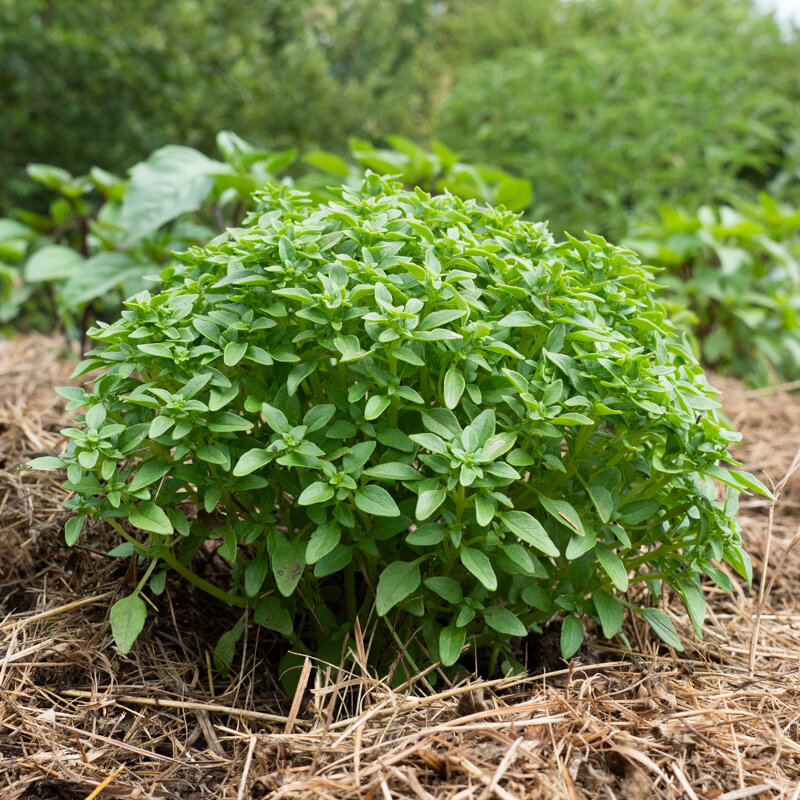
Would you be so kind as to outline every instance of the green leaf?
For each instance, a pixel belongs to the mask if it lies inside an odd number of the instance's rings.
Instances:
[[[419,565],[415,562],[395,561],[383,569],[378,581],[376,596],[376,611],[379,616],[384,616],[394,607],[405,600],[419,587],[421,580]]]
[[[312,433],[325,427],[333,416],[336,410],[335,406],[331,404],[320,404],[310,409],[305,415],[303,419],[303,424],[307,429],[307,433]]]
[[[222,451],[216,447],[207,445],[198,449],[196,452],[197,457],[206,462],[221,465],[225,465],[228,463],[228,459]]]
[[[294,395],[301,382],[310,375],[317,369],[317,362],[311,362],[309,363],[301,363],[292,369],[287,379],[286,383],[287,391],[290,397]]]
[[[564,659],[569,659],[576,653],[583,643],[584,633],[582,625],[579,619],[573,615],[569,615],[563,620],[561,629],[560,644],[561,654]]]
[[[372,395],[368,400],[365,407],[365,419],[370,420],[377,419],[390,404],[390,398],[385,395]]]
[[[485,620],[488,626],[502,634],[509,636],[515,636],[519,637],[527,635],[527,629],[520,619],[506,607],[497,605],[486,608],[483,612]]]
[[[581,535],[585,535],[585,531],[580,517],[574,507],[564,500],[553,499],[539,493],[539,499],[543,506],[553,517],[558,522]]]
[[[289,637],[293,631],[293,621],[287,610],[283,608],[277,597],[266,597],[259,602],[255,610],[253,617],[255,623],[270,630],[274,630],[285,637]]]
[[[46,456],[32,459],[31,461],[27,462],[27,466],[33,469],[44,470],[50,470],[64,468],[67,465],[59,458]]]
[[[263,448],[254,448],[245,452],[238,460],[233,470],[233,475],[239,477],[247,475],[262,467],[269,462],[271,457],[268,451]]]
[[[614,509],[613,499],[611,493],[603,486],[596,484],[588,487],[589,494],[594,504],[603,523],[607,523],[610,519]]]
[[[276,545],[270,554],[272,570],[278,590],[285,597],[291,596],[299,582],[306,564],[305,559],[306,544],[299,538],[290,541],[283,533],[279,532],[276,535]]]
[[[444,384],[444,396],[445,406],[450,409],[454,409],[459,403],[465,388],[466,382],[460,371],[452,367],[445,373]]]
[[[446,498],[446,491],[438,489],[425,491],[419,494],[417,501],[415,515],[418,520],[422,521],[429,517],[439,508]]]
[[[528,311],[519,311],[511,312],[496,323],[501,327],[507,328],[518,327],[531,327],[544,324],[540,321],[537,321]]]
[[[527,512],[517,511],[510,511],[499,515],[510,531],[545,554],[554,557],[558,557],[560,552],[541,524]]]
[[[476,577],[488,591],[495,591],[497,588],[497,580],[489,559],[484,552],[468,547],[462,547],[459,552],[460,560],[470,573]]]
[[[619,591],[623,592],[627,591],[628,585],[627,571],[621,559],[611,549],[599,544],[595,548],[595,552],[599,562],[612,581],[614,585]]]
[[[296,501],[298,505],[313,505],[326,502],[334,497],[335,491],[329,484],[317,481],[305,488]]]
[[[135,641],[143,629],[147,613],[145,602],[136,593],[119,599],[110,609],[109,617],[113,638],[120,653],[125,656],[131,649]]]
[[[451,623],[440,631],[438,643],[439,649],[439,656],[443,666],[448,667],[456,663],[464,646],[466,638],[466,632],[465,628],[457,627]]]
[[[174,145],[168,145],[157,150],[145,161],[132,168],[130,182],[122,204],[120,223],[126,232],[123,246],[128,247],[156,230],[166,223],[184,214],[198,209],[214,186],[213,174],[229,172],[230,168],[221,162],[213,161],[192,148]]]
[[[444,455],[448,454],[448,448],[444,441],[437,435],[429,433],[410,434],[409,438],[415,443],[432,452]]]
[[[377,465],[364,470],[361,475],[382,479],[400,481],[417,480],[421,480],[424,476],[410,465],[399,462],[389,462]]]
[[[245,593],[250,597],[256,597],[260,591],[268,571],[268,560],[266,551],[262,551],[251,560],[246,566],[244,576],[244,583]]]
[[[462,602],[463,598],[463,593],[460,584],[453,579],[445,576],[432,576],[424,580],[424,585],[451,604],[457,604]]]
[[[666,613],[655,607],[642,607],[632,606],[633,610],[645,619],[654,632],[669,646],[678,651],[683,651],[683,646],[679,637],[670,619]]]
[[[131,525],[142,530],[163,535],[168,535],[174,532],[171,522],[162,508],[152,502],[142,502],[135,510],[130,513],[129,518]]]
[[[273,431],[280,434],[284,434],[288,432],[290,426],[286,417],[282,411],[266,403],[262,403],[261,409],[267,423]]]
[[[141,465],[128,486],[128,491],[134,493],[159,480],[170,471],[171,465],[160,461],[151,460],[145,462]]]
[[[390,494],[384,488],[374,485],[368,485],[361,488],[355,492],[354,497],[355,504],[360,510],[365,512],[374,516],[387,517],[395,517],[400,516],[400,511]]]
[[[85,516],[73,516],[65,523],[65,541],[68,547],[72,547],[77,541],[84,526],[86,518]]]
[[[85,260],[77,251],[69,247],[61,245],[48,245],[36,251],[28,260],[25,266],[25,277],[28,282],[35,283],[62,280],[70,277],[82,268]]]
[[[306,563],[313,565],[329,553],[339,544],[341,537],[341,529],[339,525],[334,522],[325,522],[314,531],[309,539],[306,549],[305,556]]]
[[[622,605],[618,599],[611,594],[603,590],[596,590],[593,596],[595,607],[597,611],[605,638],[610,639],[614,637],[622,628],[624,617],[624,613]]]
[[[703,629],[707,608],[707,604],[703,592],[695,586],[687,583],[681,583],[679,590],[698,638],[703,639]]]
[[[350,173],[351,167],[342,159],[330,152],[321,150],[312,150],[303,156],[302,160],[315,167],[338,177],[346,178]]]
[[[241,342],[228,342],[225,347],[224,352],[224,362],[226,366],[231,367],[235,366],[244,356],[247,350],[247,343]]]

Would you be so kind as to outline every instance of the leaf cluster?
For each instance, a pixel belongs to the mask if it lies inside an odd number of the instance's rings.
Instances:
[[[172,569],[198,586],[246,610],[242,622],[221,644],[219,659],[226,661],[247,617],[287,638],[294,650],[333,659],[356,619],[375,635],[371,659],[385,665],[397,645],[407,663],[456,662],[465,646],[487,645],[510,659],[509,640],[565,614],[561,652],[568,658],[581,646],[583,616],[598,620],[607,638],[620,633],[625,606],[641,614],[673,648],[682,645],[667,617],[655,607],[631,605],[625,593],[635,582],[645,582],[656,599],[665,584],[682,596],[699,633],[704,615],[702,575],[730,590],[723,562],[751,578],[735,519],[738,491],[766,491],[752,476],[719,466],[736,435],[725,427],[699,365],[653,296],[654,279],[633,253],[596,237],[555,242],[543,225],[523,221],[511,212],[446,195],[434,197],[369,174],[358,189],[341,189],[336,200],[319,206],[307,193],[273,186],[257,195],[259,206],[247,223],[163,270],[160,294],[143,291],[125,301],[121,318],[92,329],[97,345],[75,373],[100,372],[86,388],[61,389],[72,410],[84,409],[62,457],[32,462],[37,467],[65,467],[71,496],[67,540],[74,543],[86,517],[105,520],[125,538],[120,555],[136,554],[149,567],[133,594],[164,588],[164,571]],[[192,557],[209,542],[230,566],[230,586],[222,590],[191,572]],[[119,645],[127,649],[144,623],[145,606],[128,598],[112,620]],[[727,496],[719,500],[713,480],[729,485]]]
[[[435,141],[430,152],[401,137],[389,137],[390,148],[376,148],[361,139],[350,141],[350,161],[323,150],[309,151],[299,162],[297,150],[264,150],[255,147],[228,130],[216,135],[220,159],[213,159],[190,147],[170,145],[155,151],[144,161],[132,167],[127,181],[95,166],[85,176],[74,176],[59,167],[40,164],[28,165],[29,178],[55,194],[46,215],[16,208],[10,218],[0,218],[0,324],[21,317],[16,324],[49,329],[58,320],[72,335],[83,334],[88,316],[117,314],[122,300],[148,285],[147,278],[173,259],[172,252],[204,244],[227,227],[240,224],[246,212],[252,210],[252,193],[269,182],[294,184],[309,191],[317,203],[334,198],[330,184],[359,185],[366,169],[397,176],[406,185],[482,199],[520,210],[530,204],[531,185],[496,168],[462,163],[454,152]]]
[[[665,270],[660,279],[677,318],[694,339],[703,362],[718,372],[728,372],[753,385],[784,380],[795,380],[800,374],[800,210],[780,203],[772,195],[762,194],[757,203],[740,201],[734,206],[702,207],[695,213],[673,208],[662,208],[658,219],[633,229],[629,245],[651,264]]]

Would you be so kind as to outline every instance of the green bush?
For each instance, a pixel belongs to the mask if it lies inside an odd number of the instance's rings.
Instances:
[[[730,373],[752,384],[800,378],[800,210],[782,205],[770,196],[762,193],[758,204],[741,202],[735,206],[703,207],[695,214],[679,209],[662,208],[660,219],[636,228],[628,244],[648,262],[665,270],[659,281],[666,287],[665,295],[676,308],[678,317],[697,341],[702,361],[717,372]],[[688,314],[677,310],[688,307]]]
[[[550,20],[529,49],[519,49],[472,67],[457,75],[437,134],[471,159],[487,159],[533,181],[535,218],[548,218],[556,230],[594,230],[618,239],[632,222],[654,213],[661,202],[694,208],[703,203],[728,201],[736,191],[755,195],[782,167],[800,126],[800,85],[797,80],[800,40],[784,41],[774,20],[757,12],[750,0],[601,0],[591,3],[569,3],[562,11],[559,25]]]
[[[99,344],[75,374],[100,370],[92,391],[61,389],[70,410],[85,409],[61,458],[36,459],[33,467],[67,467],[68,544],[76,542],[87,517],[108,521],[125,539],[117,555],[138,554],[147,569],[133,592],[112,607],[111,625],[120,650],[127,652],[146,621],[142,590],[162,591],[169,568],[289,639],[292,649],[335,659],[356,618],[373,634],[371,658],[385,667],[396,642],[408,663],[457,660],[466,641],[509,655],[509,641],[566,612],[560,648],[567,658],[581,646],[583,615],[598,619],[607,638],[620,632],[625,605],[641,615],[676,650],[682,646],[666,614],[649,604],[637,606],[623,595],[633,583],[646,582],[655,598],[665,584],[682,596],[699,634],[704,614],[701,574],[730,589],[721,561],[751,578],[735,520],[738,490],[766,491],[751,476],[718,466],[737,436],[723,427],[701,369],[652,297],[652,278],[631,251],[611,246],[599,237],[555,243],[542,225],[525,222],[512,213],[445,195],[434,198],[369,175],[362,186],[319,208],[298,191],[273,186],[262,193],[252,224],[182,256],[185,263],[162,270],[162,291],[129,298],[121,318],[91,332]],[[191,573],[192,556],[209,541],[231,568],[226,592]],[[219,658],[228,661],[240,624],[220,643]],[[732,487],[719,501],[712,478]]]

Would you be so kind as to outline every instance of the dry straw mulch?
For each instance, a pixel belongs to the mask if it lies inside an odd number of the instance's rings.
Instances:
[[[32,337],[0,344],[0,796],[3,800],[125,798],[350,798],[481,799],[676,798],[735,800],[749,797],[800,799],[800,549],[791,549],[800,518],[800,476],[786,479],[770,525],[770,505],[759,498],[743,501],[741,518],[757,576],[752,590],[737,582],[732,598],[708,587],[709,618],[704,642],[697,640],[677,603],[667,606],[686,642],[685,654],[671,653],[633,618],[625,628],[637,651],[632,654],[595,644],[567,665],[543,654],[548,673],[491,682],[470,676],[450,687],[440,680],[435,694],[420,680],[395,693],[362,666],[369,643],[355,636],[349,657],[340,666],[306,662],[296,697],[283,698],[274,674],[276,644],[250,632],[236,669],[226,681],[211,669],[209,654],[217,635],[232,624],[231,612],[172,580],[136,649],[124,658],[113,647],[107,621],[108,605],[135,580],[135,566],[104,557],[115,539],[96,525],[72,551],[63,546],[63,494],[56,475],[19,469],[30,456],[57,452],[64,408],[50,388],[67,378],[72,365],[60,354],[61,342]],[[736,452],[750,470],[776,485],[791,470],[800,439],[800,398],[793,394],[746,392],[735,382],[721,381],[727,413],[745,434],[746,444]]]

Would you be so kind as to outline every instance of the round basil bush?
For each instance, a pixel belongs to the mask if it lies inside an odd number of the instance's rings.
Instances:
[[[161,591],[169,568],[288,638],[293,649],[336,659],[357,617],[373,637],[372,658],[385,666],[399,650],[410,665],[456,662],[465,646],[489,645],[510,663],[510,638],[524,635],[555,615],[564,617],[561,652],[568,657],[581,646],[584,616],[597,619],[606,638],[620,633],[625,606],[640,614],[667,643],[678,649],[682,644],[667,615],[649,603],[667,585],[682,597],[699,635],[705,612],[701,576],[730,589],[721,561],[750,578],[735,518],[739,490],[766,491],[752,476],[719,466],[737,435],[725,428],[702,370],[653,297],[654,281],[633,253],[593,236],[556,243],[544,228],[508,211],[445,195],[434,197],[370,175],[358,190],[342,190],[338,201],[318,207],[304,193],[283,187],[264,190],[253,218],[161,272],[161,292],[130,297],[120,319],[91,331],[98,344],[76,374],[99,370],[92,391],[61,389],[73,409],[88,406],[62,458],[38,466],[67,465],[73,517],[66,532],[73,543],[85,516],[108,520],[126,540],[119,553],[137,552],[149,567],[138,588],[111,611],[118,646],[128,649],[144,624],[143,590]],[[230,566],[227,590],[191,572],[193,556],[209,542]],[[223,662],[243,627],[241,623],[219,647]],[[718,494],[715,479],[730,488]]]

